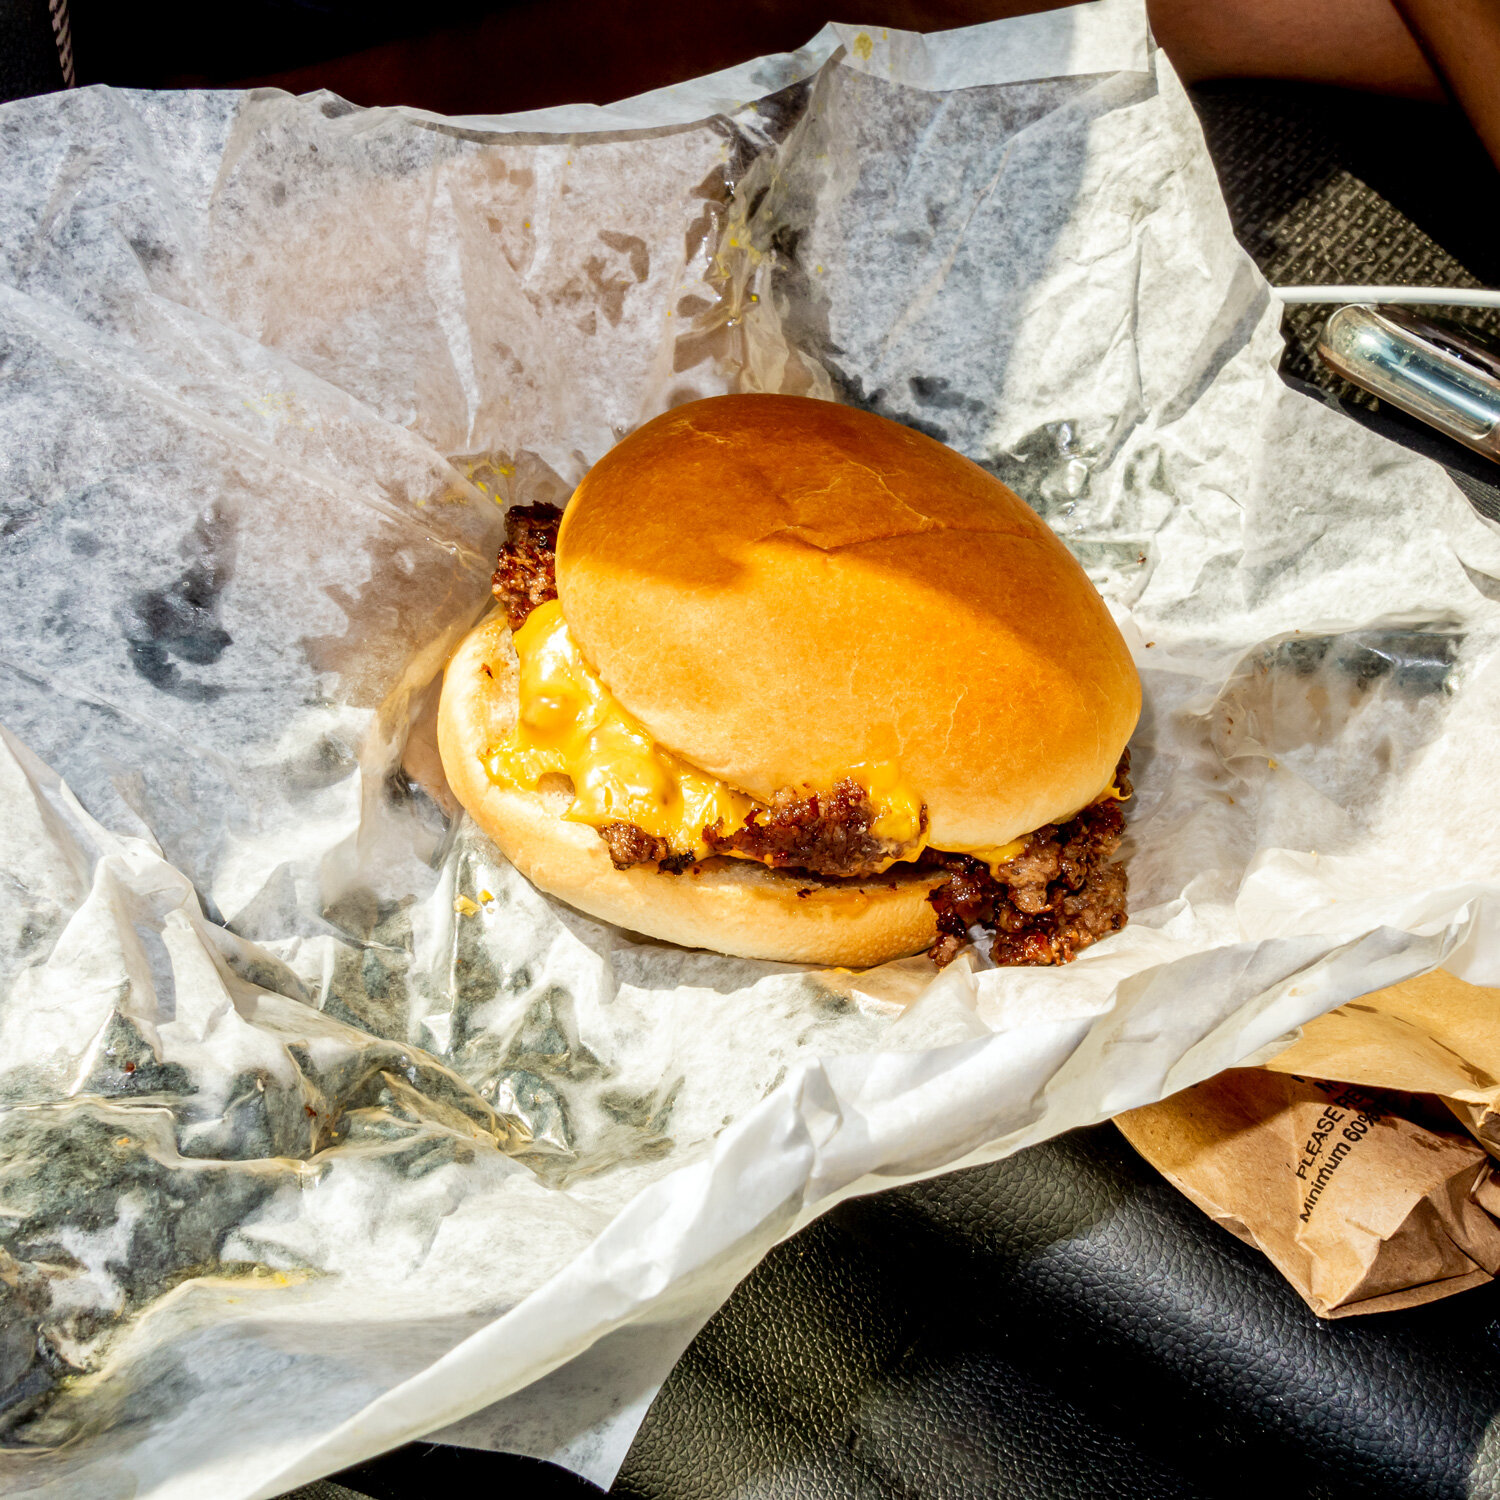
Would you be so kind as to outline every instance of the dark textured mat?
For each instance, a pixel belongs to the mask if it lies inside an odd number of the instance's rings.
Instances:
[[[1464,119],[1442,105],[1386,99],[1294,84],[1214,84],[1193,91],[1237,234],[1269,280],[1275,285],[1382,284],[1468,287],[1500,286],[1500,176]],[[1452,468],[1459,486],[1483,514],[1500,521],[1500,466],[1453,443],[1337,376],[1317,359],[1314,346],[1331,307],[1289,307],[1282,326],[1288,343],[1281,370],[1293,383],[1325,393],[1339,409]],[[1490,337],[1500,336],[1500,309],[1440,309],[1441,315]]]
[[[1375,284],[1500,287],[1500,175],[1463,117],[1443,105],[1390,99],[1304,85],[1257,82],[1202,85],[1192,92],[1237,235],[1272,285]],[[1281,370],[1292,384],[1326,399],[1339,410],[1449,467],[1461,489],[1480,512],[1500,522],[1500,467],[1358,389],[1323,365],[1313,350],[1331,306],[1289,307],[1282,325],[1287,344]],[[1447,309],[1436,312],[1491,338],[1500,337],[1500,309]]]
[[[1238,236],[1273,285],[1352,283],[1478,287],[1500,283],[1500,177],[1465,121],[1444,106],[1290,84],[1210,84],[1193,93]],[[1328,308],[1289,308],[1284,327],[1289,344],[1284,371],[1372,407],[1375,400],[1323,369],[1312,351]],[[1500,334],[1500,309],[1446,311],[1454,320],[1493,335]]]

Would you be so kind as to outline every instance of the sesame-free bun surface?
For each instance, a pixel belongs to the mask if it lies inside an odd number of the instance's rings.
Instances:
[[[559,535],[557,577],[562,611],[582,652],[617,698],[666,748],[763,801],[787,786],[827,786],[866,763],[892,763],[928,807],[931,844],[947,849],[1000,845],[1074,813],[1104,790],[1140,713],[1140,685],[1124,642],[1082,568],[1040,518],[993,476],[936,441],[869,413],[801,397],[750,395],[698,400],[656,418],[619,443],[590,470],[567,507]]]
[[[735,858],[714,858],[681,875],[660,874],[647,865],[619,872],[612,865],[605,844],[592,827],[562,820],[572,798],[566,789],[523,790],[496,785],[488,778],[481,758],[512,731],[518,710],[516,657],[503,616],[494,615],[469,634],[447,666],[439,708],[438,739],[443,766],[453,793],[512,863],[537,886],[591,915],[652,937],[740,956],[861,968],[924,950],[936,937],[935,914],[925,899],[941,872],[898,868],[868,881],[824,884]]]

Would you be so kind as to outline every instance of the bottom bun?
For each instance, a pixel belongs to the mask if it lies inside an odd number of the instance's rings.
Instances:
[[[500,786],[489,779],[481,757],[511,733],[517,716],[517,662],[504,617],[496,613],[464,640],[447,667],[438,715],[438,741],[445,772],[454,795],[512,863],[538,887],[594,917],[654,938],[742,957],[863,968],[925,950],[936,937],[936,915],[925,897],[944,876],[938,871],[898,867],[868,880],[826,881],[731,857],[709,857],[679,875],[659,873],[648,865],[616,870],[595,828],[562,819],[573,798],[565,778],[547,778],[536,792]]]

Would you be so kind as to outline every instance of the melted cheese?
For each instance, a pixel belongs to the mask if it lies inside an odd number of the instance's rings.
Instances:
[[[675,850],[703,857],[710,852],[701,831],[718,820],[726,834],[741,827],[754,802],[656,744],[646,730],[620,706],[583,659],[566,626],[557,601],[536,608],[513,638],[520,664],[518,724],[509,739],[486,755],[486,770],[492,780],[533,790],[548,773],[566,775],[573,782],[574,800],[564,818],[599,828],[613,822],[630,822],[654,837],[666,838]]]
[[[876,815],[871,825],[871,832],[876,838],[902,848],[902,859],[913,860],[927,844],[922,799],[901,779],[897,767],[891,762],[863,763],[850,769],[849,777],[865,788]]]
[[[1022,852],[1028,842],[1028,838],[1021,838],[1000,846],[991,846],[953,851],[966,854],[988,865],[992,874],[998,877],[1000,867],[1006,864]]]

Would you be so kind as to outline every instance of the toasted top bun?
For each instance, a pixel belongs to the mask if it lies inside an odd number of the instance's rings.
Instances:
[[[902,865],[867,880],[823,881],[730,857],[709,858],[678,875],[657,872],[651,865],[616,871],[595,828],[563,819],[573,799],[566,781],[529,790],[495,784],[486,774],[483,756],[513,731],[518,711],[518,665],[504,617],[495,614],[469,634],[447,666],[438,713],[438,740],[443,765],[454,794],[513,864],[533,883],[591,915],[646,935],[739,956],[862,968],[924,950],[936,936],[936,914],[925,898],[943,872]]]
[[[928,808],[930,844],[951,850],[1000,845],[1072,814],[1103,792],[1140,713],[1140,685],[1125,644],[1082,568],[1047,526],[1000,481],[940,443],[872,414],[798,396],[724,396],[683,405],[641,427],[594,464],[567,507],[558,539],[557,578],[561,608],[581,651],[619,701],[668,749],[762,801],[783,787],[826,787],[867,765],[892,765]]]

